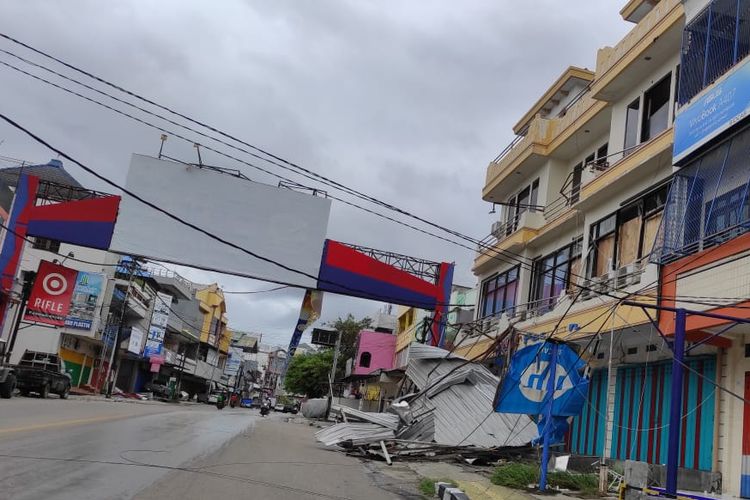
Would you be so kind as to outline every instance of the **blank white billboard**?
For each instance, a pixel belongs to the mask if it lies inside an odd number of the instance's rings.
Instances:
[[[330,200],[312,195],[245,180],[215,171],[141,155],[133,154],[125,187],[146,200],[193,224],[254,253],[317,277],[330,213]],[[184,225],[124,194],[122,199],[110,249],[119,253],[133,255],[231,274],[304,287],[315,288],[316,280],[261,260],[228,246]]]

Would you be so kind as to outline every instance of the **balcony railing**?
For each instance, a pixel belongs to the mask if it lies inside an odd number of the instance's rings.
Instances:
[[[601,78],[617,64],[627,56],[644,40],[648,40],[649,43],[653,43],[653,35],[652,31],[665,19],[672,10],[680,5],[681,0],[661,0],[640,22],[613,47],[601,50],[598,58],[596,71],[597,79]]]

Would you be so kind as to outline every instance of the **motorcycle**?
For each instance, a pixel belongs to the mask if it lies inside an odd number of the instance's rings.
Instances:
[[[266,404],[265,404],[261,406],[260,411],[261,416],[265,417],[266,416],[270,413],[270,405]]]
[[[238,405],[239,401],[239,396],[237,393],[233,393],[230,397],[229,402],[230,408],[234,408]]]
[[[226,399],[222,393],[217,399],[216,405],[219,410],[223,409],[226,405]]]

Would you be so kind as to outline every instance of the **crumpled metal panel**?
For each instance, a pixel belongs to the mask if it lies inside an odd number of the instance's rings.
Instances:
[[[536,426],[527,415],[503,414],[494,412],[494,399],[499,381],[486,367],[475,363],[464,364],[463,358],[446,356],[448,351],[432,347],[416,349],[419,357],[411,359],[405,375],[421,390],[428,388],[427,392],[416,396],[410,403],[412,412],[417,415],[431,409],[435,425],[434,442],[451,445],[472,445],[481,447],[514,446],[526,445],[538,435]],[[429,387],[437,382],[435,388]]]
[[[320,430],[315,435],[316,440],[328,446],[350,441],[355,445],[374,443],[383,440],[390,440],[394,438],[395,434],[393,430],[385,428],[377,424],[365,423],[339,423]]]

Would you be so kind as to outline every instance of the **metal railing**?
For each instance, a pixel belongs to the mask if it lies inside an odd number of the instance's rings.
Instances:
[[[686,25],[683,34],[678,99],[678,104],[683,105],[729,70],[750,53],[750,33],[745,27],[750,19],[750,3],[746,0],[713,0]]]
[[[189,289],[193,289],[195,286],[195,284],[189,280],[183,277],[176,272],[172,270],[162,267],[149,265],[145,268],[151,276],[155,277],[159,277],[170,278],[181,283]]]

